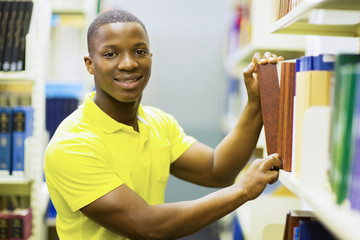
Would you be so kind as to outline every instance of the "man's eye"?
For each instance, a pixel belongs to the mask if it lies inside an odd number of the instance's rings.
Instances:
[[[136,50],[135,53],[137,55],[146,55],[147,53],[147,51],[145,50]]]
[[[107,52],[109,53],[105,53],[104,56],[107,57],[111,58],[115,56],[116,54],[112,52]]]

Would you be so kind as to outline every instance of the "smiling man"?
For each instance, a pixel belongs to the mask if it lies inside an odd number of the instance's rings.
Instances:
[[[155,107],[144,107],[140,104],[143,91],[148,83],[151,74],[152,56],[147,32],[144,25],[137,17],[125,11],[116,10],[103,13],[94,20],[88,29],[88,48],[89,56],[84,57],[85,64],[89,73],[94,76],[96,91],[88,94],[81,106],[61,123],[47,147],[45,162],[45,174],[51,198],[58,213],[56,225],[58,234],[61,240],[87,239],[174,239],[194,233],[231,212],[246,202],[259,196],[267,185],[276,182],[281,162],[277,155],[255,160],[238,181],[234,183],[235,178],[248,161],[256,145],[262,125],[258,83],[254,72],[256,63],[275,62],[280,59],[268,52],[263,59],[258,53],[254,57],[254,61],[243,72],[249,96],[249,100],[233,131],[214,149],[199,142],[186,134],[174,117]],[[201,198],[189,201],[164,204],[165,187],[170,173],[184,180],[200,185],[222,189]]]

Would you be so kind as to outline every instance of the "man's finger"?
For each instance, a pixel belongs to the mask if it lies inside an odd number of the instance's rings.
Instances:
[[[276,171],[282,168],[282,162],[277,153],[270,155],[265,158],[264,167],[266,170],[267,171]]]

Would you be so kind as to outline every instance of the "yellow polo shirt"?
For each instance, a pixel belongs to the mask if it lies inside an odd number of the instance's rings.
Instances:
[[[139,106],[138,117],[139,132],[134,131],[132,127],[117,122],[102,111],[92,100],[95,94],[94,92],[87,95],[82,105],[61,123],[47,147],[45,159],[45,176],[51,199],[57,211],[56,225],[58,234],[61,240],[90,240],[125,239],[112,233],[86,217],[78,210],[121,185],[125,184],[152,205],[163,203],[166,184],[168,179],[170,165],[196,141],[193,137],[187,136],[174,118],[170,115],[156,108]]]

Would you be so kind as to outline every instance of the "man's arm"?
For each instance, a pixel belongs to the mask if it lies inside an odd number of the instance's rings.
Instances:
[[[264,64],[269,62],[274,63],[284,59],[270,53],[265,53],[263,58],[260,54],[256,53],[253,58],[252,62],[243,71],[244,79],[248,95],[248,101],[235,127],[220,143],[215,149],[213,149],[203,144],[198,142],[194,144],[171,165],[171,173],[181,179],[205,186],[212,187],[222,187],[231,185],[239,173],[247,163],[251,156],[256,146],[263,123],[262,118],[260,98],[258,81],[256,71],[257,64]]]
[[[247,201],[254,199],[260,195],[268,183],[272,183],[276,181],[278,177],[278,170],[281,166],[281,161],[276,154],[263,159],[258,159],[254,161],[244,175],[234,185],[217,191],[196,200],[155,205],[149,205],[137,194],[124,184],[86,206],[80,209],[82,213],[97,223],[114,232],[132,239],[176,239],[190,234],[199,230],[233,211]]]

